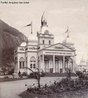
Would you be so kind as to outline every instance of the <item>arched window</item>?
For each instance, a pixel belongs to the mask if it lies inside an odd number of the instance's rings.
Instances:
[[[43,45],[45,43],[43,39]]]
[[[30,68],[36,68],[36,58],[34,56],[30,58]]]
[[[19,60],[19,66],[20,68],[24,68],[25,66],[25,60],[22,56]]]

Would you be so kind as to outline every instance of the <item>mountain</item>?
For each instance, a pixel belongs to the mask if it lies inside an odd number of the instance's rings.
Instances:
[[[19,31],[16,29],[10,26],[6,23],[1,20],[0,21],[0,66],[3,65],[3,61],[4,62],[2,58],[3,56],[3,51],[8,51],[8,49],[13,49],[13,52],[15,48],[20,45],[23,41],[27,41],[27,37]],[[10,55],[10,56],[14,56],[12,55]],[[8,56],[9,58],[9,54]],[[4,55],[5,57],[5,54]]]

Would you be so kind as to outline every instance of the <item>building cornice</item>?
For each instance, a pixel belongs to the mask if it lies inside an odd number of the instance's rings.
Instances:
[[[58,43],[51,45],[42,49],[38,50],[39,51],[45,50],[54,51],[52,50],[59,51],[70,51],[75,52],[76,50],[69,47],[61,43]],[[52,49],[46,49],[56,45],[60,44],[68,48],[68,49],[72,49],[70,50],[64,50],[60,49],[56,50],[57,49],[50,50]]]

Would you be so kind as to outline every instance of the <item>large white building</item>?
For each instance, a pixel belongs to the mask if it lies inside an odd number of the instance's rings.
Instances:
[[[75,59],[75,51],[74,44],[66,42],[67,41],[60,43],[58,43],[54,44],[54,35],[49,32],[47,22],[44,17],[44,15],[41,20],[41,25],[40,30],[37,34],[37,36],[38,40],[29,40],[23,47],[22,45],[20,46],[16,49],[14,55],[16,68],[15,66],[15,72],[19,73],[19,70],[22,74],[23,72],[27,72],[27,74],[29,74],[32,72],[24,67],[27,67],[33,70],[33,71],[37,71],[36,67],[37,68],[39,68],[39,70],[44,72],[51,73],[62,73],[66,72],[68,68],[73,72],[74,71]]]

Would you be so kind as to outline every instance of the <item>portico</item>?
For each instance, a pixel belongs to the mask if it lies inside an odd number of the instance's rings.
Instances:
[[[73,72],[75,71],[73,70],[74,68],[73,69],[74,63],[74,59],[75,55],[74,52],[70,51],[71,52],[65,52],[65,50],[63,51],[62,49],[62,52],[56,51],[44,51],[43,49],[42,53],[44,53],[40,55],[40,60],[39,64],[40,70],[41,68],[43,72],[44,71],[46,73],[63,73],[67,71],[69,69]]]

